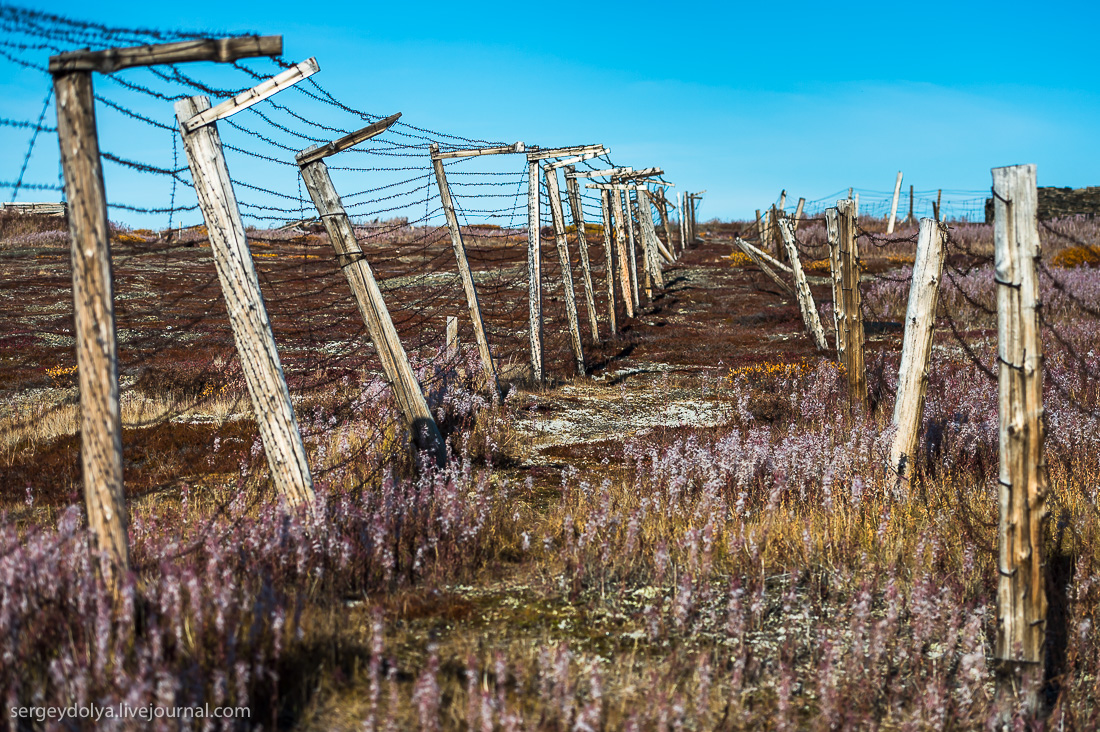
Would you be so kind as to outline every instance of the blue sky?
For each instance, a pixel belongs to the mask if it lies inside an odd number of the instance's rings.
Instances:
[[[378,113],[402,111],[407,122],[462,135],[548,145],[599,142],[610,147],[615,162],[640,167],[659,164],[680,190],[708,190],[700,217],[747,217],[787,189],[791,197],[821,198],[848,187],[888,191],[898,170],[918,189],[988,189],[990,167],[1023,162],[1037,163],[1040,185],[1100,185],[1100,85],[1097,81],[1095,35],[1100,15],[1096,4],[950,3],[734,3],[560,2],[548,6],[510,3],[319,3],[302,8],[302,3],[199,3],[116,2],[97,6],[74,2],[37,2],[36,9],[113,24],[178,29],[283,33],[287,59],[319,58],[321,82],[338,97]]]

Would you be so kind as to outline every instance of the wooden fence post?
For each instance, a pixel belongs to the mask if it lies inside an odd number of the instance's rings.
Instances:
[[[909,212],[906,221],[907,224],[912,224],[914,220],[914,186],[910,184],[909,199]]]
[[[629,270],[629,259],[627,251],[627,235],[622,213],[620,195],[619,190],[609,190],[608,204],[614,220],[614,239],[616,250],[617,267],[616,271],[619,278],[620,291],[626,312],[628,317],[633,318],[635,312],[631,290],[631,280]]]
[[[442,161],[433,155],[438,152],[438,145],[434,143],[430,146],[434,171],[456,259],[474,330],[480,358],[493,399],[498,402],[500,395],[500,388],[495,366],[489,346],[471,269],[468,260],[458,221]]]
[[[415,448],[430,453],[437,467],[445,467],[447,457],[446,446],[424,397],[422,388],[413,371],[369,264],[356,238],[354,230],[331,179],[325,161],[320,159],[301,166],[300,173],[328,234],[337,256],[337,263],[345,274],[399,406],[408,425]]]
[[[992,169],[994,208],[995,269],[997,286],[999,386],[999,504],[997,618],[995,657],[999,660],[998,705],[1002,721],[1011,721],[1013,709],[1019,704],[1032,714],[1040,710],[1039,690],[1044,677],[1044,653],[1047,613],[1043,543],[1049,488],[1044,451],[1042,347],[1039,316],[1040,296],[1035,263],[1040,255],[1037,215],[1036,167],[1030,164]]]
[[[634,226],[629,193],[624,189],[620,189],[622,218],[624,222],[624,227],[627,233],[627,257],[631,296],[633,303],[633,307],[636,312],[640,309],[640,301],[637,277],[637,267]]]
[[[500,401],[501,393],[496,369],[492,356],[483,322],[471,268],[468,261],[459,223],[457,218],[442,159],[435,157],[440,148],[437,143],[431,143],[430,149],[434,171],[455,255],[469,310],[481,361],[494,403]]]
[[[446,316],[446,349],[449,354],[453,354],[457,353],[459,347],[458,326],[458,320],[457,316]]]
[[[838,208],[827,208],[825,212],[827,239],[829,251],[830,277],[832,289],[834,324],[834,335],[838,361],[842,365],[847,366],[847,348],[846,331],[840,327],[840,322],[844,300],[841,284],[839,216]]]
[[[678,232],[680,239],[680,247],[681,251],[685,250],[687,246],[686,231],[686,210],[685,205],[686,195],[682,193],[677,193],[678,217]]]
[[[177,101],[175,109],[197,197],[203,213],[237,348],[275,486],[290,505],[312,504],[315,495],[305,452],[252,257],[248,247],[238,207],[215,122],[188,131],[184,123],[211,107],[206,96],[196,96]]]
[[[785,217],[778,219],[778,227],[780,235],[785,245],[794,280],[797,298],[807,332],[813,339],[818,350],[824,351],[828,350],[828,346],[815,304],[807,281],[802,269],[794,236],[789,220]]]
[[[662,255],[659,251],[660,247],[652,215],[651,203],[648,192],[639,186],[636,192],[639,223],[642,235],[644,247],[647,254],[646,259],[651,277],[655,286],[663,290],[664,282],[661,261]]]
[[[688,194],[687,198],[689,202],[688,209],[688,235],[689,243],[693,244],[697,241],[697,236],[695,210],[695,194]]]
[[[654,198],[656,204],[662,227],[666,236],[667,244],[667,248],[672,254],[674,259],[676,255],[675,243],[672,235],[669,217],[667,207],[668,203],[662,190],[659,197]]]
[[[798,199],[792,227],[793,232],[796,234],[802,217],[806,200],[803,196]]]
[[[774,204],[769,208],[767,220],[767,228],[769,239],[770,247],[774,252],[775,259],[782,261],[784,257],[784,247],[781,237],[778,232],[778,214]]]
[[[560,191],[557,178],[557,169],[550,165],[543,165],[543,171],[547,187],[557,250],[561,271],[563,290],[563,298],[567,316],[572,349],[574,357],[576,373],[580,375],[585,374],[585,366],[570,258],[567,243]]]
[[[106,198],[97,134],[91,71],[78,71],[54,75],[61,162],[64,174],[71,247],[75,337],[80,397],[81,466],[88,523],[97,548],[107,561],[96,563],[106,584],[116,596],[130,567],[127,530],[128,516],[124,492],[116,328],[113,305],[113,287]]]
[[[945,255],[946,230],[934,219],[921,219],[905,322],[904,338],[899,369],[897,394],[892,421],[896,431],[890,455],[890,469],[896,471],[899,480],[907,480],[911,474],[924,407],[932,350],[936,309]]]
[[[615,274],[614,258],[612,240],[612,217],[610,203],[610,197],[611,191],[601,189],[602,229],[604,247],[608,300],[608,310],[609,326],[613,336],[618,332],[615,299],[615,288],[614,284]]]
[[[942,189],[938,189],[937,194],[937,198],[934,207],[934,218],[938,221],[942,221],[941,216],[942,193]]]
[[[591,336],[594,343],[599,341],[597,320],[593,286],[588,249],[584,215],[579,185],[575,177],[569,175],[576,170],[571,165],[564,168],[566,180],[567,193],[571,214],[576,232],[582,271],[582,278],[585,288],[585,299],[587,312],[589,319]]]
[[[786,191],[785,189],[782,191],[779,199],[778,210],[780,214],[785,215]]]
[[[541,234],[539,164],[538,160],[528,160],[528,247],[527,256],[529,287],[529,337],[532,378],[535,383],[542,383],[544,379],[541,272]]]
[[[783,290],[790,295],[797,297],[794,288],[780,277],[769,265],[766,255],[760,250],[750,244],[739,237],[735,237],[734,242],[744,253],[748,255],[761,271],[770,278]]]
[[[853,410],[862,409],[866,402],[867,393],[864,360],[864,330],[861,312],[860,278],[861,274],[856,233],[854,201],[837,201],[839,242],[838,261],[840,269],[841,307],[839,317],[839,327],[845,331],[845,351],[850,405]]]
[[[902,170],[897,173],[888,222],[886,234],[893,234],[896,221],[896,216],[903,176]]]

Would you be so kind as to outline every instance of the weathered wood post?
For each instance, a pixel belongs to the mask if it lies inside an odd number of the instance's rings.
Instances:
[[[316,207],[337,255],[337,263],[345,274],[397,402],[409,428],[413,445],[416,449],[428,452],[438,468],[445,467],[447,457],[446,445],[425,400],[421,385],[415,376],[367,259],[356,238],[354,229],[329,174],[324,158],[379,134],[389,127],[400,115],[394,115],[322,148],[315,146],[301,152],[296,157],[304,183]]]
[[[439,145],[431,142],[430,149],[433,167],[454,251],[474,330],[480,358],[486,377],[488,387],[494,402],[499,401],[501,397],[499,382],[483,321],[475,285],[449,187],[442,159],[439,155]]]
[[[938,221],[942,221],[940,213],[941,211],[942,193],[942,189],[938,189],[937,193],[937,197],[936,201],[934,205],[934,218]]]
[[[780,214],[785,216],[786,191],[787,190],[783,189],[779,198],[778,211]]]
[[[1019,703],[1032,715],[1040,709],[1040,689],[1044,676],[1044,653],[1047,613],[1043,542],[1049,487],[1044,454],[1043,361],[1039,314],[1041,303],[1035,263],[1041,254],[1037,223],[1036,167],[1030,164],[992,169],[994,208],[995,267],[997,287],[999,386],[999,491],[997,622],[995,656],[1001,664],[998,682],[999,714],[1006,723]]]
[[[934,219],[921,219],[906,315],[904,337],[899,370],[897,394],[892,421],[896,431],[890,455],[890,468],[896,472],[899,479],[906,480],[910,477],[921,424],[929,374],[933,341],[935,316],[945,254],[946,230]]]
[[[688,210],[688,238],[690,244],[695,244],[697,237],[695,203],[696,199],[696,194],[688,194],[688,199],[689,203]]]
[[[860,285],[861,271],[857,245],[854,201],[838,201],[838,261],[840,273],[841,304],[838,328],[844,330],[846,364],[850,405],[853,410],[862,409],[866,402],[867,393],[864,360],[864,331],[862,318]]]
[[[667,208],[668,202],[662,189],[658,198],[655,198],[662,227],[666,236],[667,247],[675,259],[676,254],[675,243],[672,234],[669,216]]]
[[[601,189],[602,235],[604,246],[606,282],[608,297],[608,308],[609,326],[613,336],[618,332],[615,302],[615,289],[614,285],[615,273],[612,239],[612,218],[610,202],[610,191]]]
[[[539,165],[538,160],[528,159],[528,245],[527,249],[529,316],[529,334],[530,356],[532,380],[536,383],[541,383],[544,379],[541,272],[541,235]]]
[[[891,205],[886,233],[891,235],[894,231],[896,220],[896,216],[903,176],[902,171],[898,171],[897,175]]]
[[[564,166],[568,199],[572,218],[576,232],[582,272],[582,278],[585,289],[585,300],[591,335],[593,342],[599,342],[598,327],[594,295],[593,282],[591,272],[581,195],[578,182],[570,173],[575,172],[574,166]]]
[[[630,191],[634,189],[635,195],[632,201],[632,213],[637,224],[638,243],[640,244],[642,252],[642,270],[644,277],[644,291],[647,302],[652,302],[654,281],[653,274],[653,255],[651,243],[643,221],[641,210],[640,194],[636,189],[630,188],[627,194],[629,198]]]
[[[687,249],[686,227],[686,219],[685,194],[677,193],[678,225],[678,231],[680,239],[680,248],[682,252]]]
[[[767,248],[765,229],[765,223],[760,210],[756,209],[755,211],[757,236],[761,250]]]
[[[744,253],[748,255],[761,271],[770,278],[783,290],[791,296],[796,296],[795,289],[778,275],[769,265],[777,264],[770,257],[760,250],[739,237],[735,237],[734,242]]]
[[[97,547],[107,561],[97,564],[106,584],[116,593],[129,568],[127,527],[128,517],[124,494],[116,328],[113,305],[113,286],[106,200],[96,126],[92,77],[90,71],[54,75],[60,149],[69,212],[74,310],[74,330],[80,395],[81,461],[88,523]]]
[[[802,217],[806,200],[803,196],[798,199],[792,227],[793,232],[796,234]]]
[[[622,217],[627,235],[627,255],[630,290],[634,310],[638,311],[640,307],[640,301],[637,277],[637,266],[633,218],[631,211],[629,193],[624,189],[619,189]]]
[[[664,283],[661,261],[663,255],[660,251],[661,247],[653,221],[650,196],[644,186],[637,186],[636,192],[639,215],[639,221],[648,254],[647,258],[650,274],[655,286],[663,289]]]
[[[815,304],[807,281],[802,269],[795,239],[789,220],[785,217],[781,217],[778,221],[778,229],[785,246],[790,263],[794,281],[797,298],[806,329],[820,351],[828,351],[828,346]]]
[[[632,280],[630,276],[626,224],[623,217],[621,205],[620,190],[609,190],[609,202],[614,219],[614,239],[616,247],[617,261],[617,272],[619,277],[620,291],[627,316],[633,318],[635,314],[634,298],[632,294]]]
[[[273,481],[289,505],[311,504],[314,497],[313,486],[305,452],[252,257],[249,249],[216,124],[212,122],[189,131],[187,121],[211,108],[208,97],[196,96],[177,101],[175,109],[195,189],[204,218],[236,345],[251,398]]]
[[[581,375],[585,374],[585,364],[578,317],[570,256],[568,250],[560,191],[557,179],[557,169],[551,165],[543,165],[543,171],[547,187],[557,250],[561,271],[563,290],[563,299],[566,310],[571,346],[574,358],[576,374]]]
[[[251,37],[208,39],[100,51],[80,50],[51,56],[49,63],[56,101],[60,155],[68,206],[73,276],[74,334],[80,396],[81,467],[88,523],[96,548],[105,560],[95,565],[116,598],[130,569],[127,532],[128,516],[124,493],[116,327],[113,304],[113,283],[106,196],[98,142],[92,72],[111,73],[125,68],[202,60],[229,61],[252,56],[282,54],[281,36]]]
[[[910,184],[909,197],[909,212],[906,221],[907,224],[912,224],[914,221],[914,186]]]
[[[846,331],[840,327],[841,316],[844,305],[843,291],[841,285],[839,213],[837,208],[827,208],[825,212],[825,217],[829,255],[831,288],[832,290],[834,335],[838,361],[842,365],[847,366],[847,350]]]
[[[783,241],[778,230],[778,222],[779,218],[776,206],[773,204],[770,208],[768,214],[768,231],[775,258],[782,261],[785,255]]]
[[[459,347],[458,324],[458,320],[457,316],[446,316],[446,349],[448,354],[452,356],[458,352]]]

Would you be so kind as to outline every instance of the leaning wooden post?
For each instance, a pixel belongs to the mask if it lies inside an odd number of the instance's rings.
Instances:
[[[80,71],[54,75],[61,162],[64,174],[71,247],[74,311],[74,329],[80,396],[81,461],[88,526],[105,561],[96,563],[108,587],[116,594],[130,568],[127,532],[128,517],[124,493],[116,327],[113,306],[113,287],[106,198],[97,134],[91,71]]]
[[[899,171],[897,174],[886,233],[891,235],[894,231],[896,220],[896,216],[903,176],[902,171]]]
[[[235,341],[252,401],[269,466],[276,487],[290,505],[313,504],[314,491],[305,451],[260,288],[215,122],[190,130],[185,123],[211,107],[205,95],[178,100],[175,109],[195,189],[204,218]]]
[[[789,219],[784,216],[779,219],[778,226],[780,235],[784,243],[790,263],[794,280],[798,302],[807,332],[813,339],[819,351],[828,351],[828,345],[812,295],[801,265],[795,238]]]
[[[528,160],[528,239],[527,256],[529,287],[529,335],[531,370],[532,378],[535,383],[541,383],[544,379],[541,272],[541,251],[540,246],[541,236],[539,164],[538,160]]]
[[[788,283],[781,278],[768,264],[775,264],[774,260],[769,262],[770,257],[760,250],[750,244],[739,237],[735,237],[734,242],[744,253],[748,255],[761,271],[770,278],[784,291],[792,296],[796,296],[795,289]]]
[[[431,143],[430,148],[432,162],[444,212],[456,257],[458,267],[469,310],[481,361],[491,395],[495,403],[501,399],[501,393],[496,369],[489,346],[482,318],[475,285],[446,176],[442,159],[438,157],[439,147],[437,143]]]
[[[316,207],[337,255],[337,263],[345,274],[397,402],[410,430],[413,446],[429,453],[437,467],[446,465],[446,445],[425,400],[421,386],[413,371],[369,264],[356,238],[354,229],[329,174],[326,163],[314,153],[326,153],[323,149],[314,146],[298,154],[297,158],[304,183]]]
[[[640,304],[639,291],[637,277],[637,267],[635,241],[633,217],[631,211],[629,193],[624,189],[620,189],[622,218],[624,222],[624,227],[627,233],[627,257],[631,296],[634,310],[639,310]]]
[[[994,208],[995,269],[997,283],[999,387],[999,491],[997,629],[994,655],[1000,663],[998,686],[1000,720],[1011,721],[1013,709],[1020,704],[1032,715],[1040,709],[1039,691],[1044,677],[1044,652],[1047,624],[1043,539],[1049,489],[1044,453],[1043,361],[1039,314],[1041,303],[1035,263],[1040,255],[1037,215],[1036,167],[1030,164],[992,169]]]
[[[866,401],[867,390],[864,362],[864,330],[861,311],[861,298],[860,285],[861,271],[856,234],[855,201],[838,201],[839,255],[843,311],[841,325],[845,331],[848,382],[850,404],[853,410],[862,408]]]
[[[780,214],[785,216],[786,193],[785,189],[781,191],[780,199],[779,197],[778,211]]]
[[[896,472],[899,479],[906,480],[910,477],[921,424],[930,368],[936,308],[945,254],[946,229],[933,219],[921,219],[906,315],[904,337],[899,370],[897,394],[892,421],[896,431],[890,455],[890,468]]]
[[[616,314],[614,281],[615,277],[611,227],[612,221],[610,202],[610,190],[600,190],[602,217],[602,231],[604,246],[606,279],[608,299],[608,309],[609,325],[612,335],[618,332]]]
[[[594,343],[599,341],[593,283],[591,272],[581,195],[578,182],[569,174],[576,171],[572,166],[564,167],[569,204],[572,218],[576,232],[582,272],[582,278],[585,288],[585,301],[590,327],[591,337]]]
[[[802,217],[806,200],[803,196],[798,199],[792,227],[792,231],[796,234]]]
[[[585,364],[578,317],[570,257],[568,250],[560,191],[557,178],[557,169],[551,165],[543,165],[543,171],[547,187],[556,244],[561,271],[564,303],[566,310],[571,346],[574,357],[576,373],[580,375],[585,374]]]

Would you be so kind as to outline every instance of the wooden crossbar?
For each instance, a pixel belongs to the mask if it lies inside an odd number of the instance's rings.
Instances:
[[[432,152],[432,160],[438,160],[452,158],[457,158],[487,155],[519,153],[526,153],[526,146],[521,140],[510,146],[444,151]]]
[[[401,117],[402,113],[399,112],[322,146],[313,146],[296,154],[296,162],[302,167],[344,150],[376,136],[386,131]]]
[[[49,70],[53,75],[81,71],[111,73],[125,68],[198,61],[212,61],[226,63],[249,57],[281,55],[283,47],[282,35],[269,36],[249,36],[191,40],[178,42],[94,51],[85,49],[60,54],[50,57]]]
[[[192,132],[201,127],[239,112],[311,76],[320,70],[316,58],[312,57],[275,76],[268,79],[254,87],[198,114],[182,125],[187,132]]]

